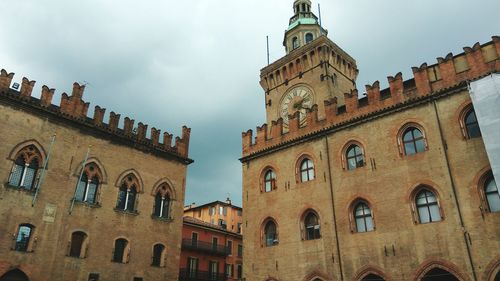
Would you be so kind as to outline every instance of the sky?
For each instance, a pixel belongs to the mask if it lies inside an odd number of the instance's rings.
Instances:
[[[57,89],[52,103],[58,104],[62,93],[71,91],[73,82],[87,84],[83,100],[91,103],[89,113],[91,117],[95,104],[120,114],[128,117],[179,136],[183,125],[191,128],[190,158],[196,161],[188,167],[185,204],[201,204],[230,197],[233,203],[241,206],[242,171],[238,159],[241,155],[241,132],[260,126],[265,122],[264,92],[259,85],[259,70],[267,65],[265,36],[269,36],[271,62],[284,56],[283,35],[293,11],[293,0],[185,0],[181,1],[163,0],[133,1],[129,0],[87,1],[62,0],[0,0],[2,11],[0,31],[0,67],[16,74],[14,81],[19,83],[24,76],[37,82],[32,95],[39,97],[42,84]],[[500,0],[422,0],[416,1],[394,0],[320,0],[323,27],[329,31],[329,38],[354,58],[360,71],[357,82],[358,91],[364,92],[364,85],[380,80],[382,89],[387,87],[387,77],[402,71],[404,79],[412,78],[411,67],[435,63],[437,57],[444,57],[450,52],[457,54],[463,52],[463,47],[490,41],[492,35],[500,35]],[[318,1],[313,0],[313,12],[317,13]]]

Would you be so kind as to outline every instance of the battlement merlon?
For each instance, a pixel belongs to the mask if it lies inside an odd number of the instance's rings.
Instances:
[[[283,132],[283,122],[281,118],[272,122],[268,132],[268,123],[257,128],[257,135],[254,142],[252,129],[243,133],[243,156],[242,161],[271,149],[323,132],[373,116],[381,112],[407,105],[420,99],[424,99],[430,96],[438,96],[454,89],[463,89],[466,81],[471,81],[492,73],[500,72],[500,36],[493,36],[491,41],[484,44],[475,43],[472,47],[463,47],[464,52],[458,55],[448,54],[444,57],[437,58],[437,63],[430,65],[424,63],[419,67],[412,67],[413,78],[404,81],[401,73],[387,77],[389,86],[388,88],[381,90],[379,80],[365,87],[367,95],[359,99],[357,89],[344,94],[345,104],[339,105],[336,98],[324,101],[325,118],[319,120],[316,105],[307,111],[305,124],[299,124],[299,114],[293,114],[289,116],[289,132]]]
[[[188,158],[190,135],[190,127],[182,126],[182,137],[176,137],[175,146],[172,146],[172,134],[164,133],[162,143],[160,140],[161,131],[153,127],[149,139],[147,136],[148,125],[141,122],[134,128],[134,120],[125,116],[123,129],[118,127],[121,115],[114,112],[110,112],[108,125],[104,123],[104,117],[106,109],[96,105],[93,118],[87,117],[89,104],[82,99],[84,94],[85,86],[78,83],[74,83],[71,95],[64,93],[61,96],[61,101],[59,106],[52,104],[52,100],[55,90],[44,85],[42,86],[40,100],[32,96],[32,91],[36,82],[23,77],[21,84],[21,89],[18,91],[10,87],[15,73],[9,73],[4,69],[0,69],[0,98],[8,99],[11,102],[25,106],[52,115],[77,123],[91,129],[108,135],[111,137],[123,140],[121,143],[128,143],[135,148],[143,150],[176,159],[185,164],[189,164],[194,161]]]
[[[355,80],[359,72],[354,58],[353,58],[327,37],[323,35],[317,38],[311,42],[292,51],[284,57],[261,69],[260,74],[260,84],[265,91],[283,84],[287,85],[287,81],[297,77],[301,77],[303,73],[316,67],[320,66],[324,63],[329,63],[330,66],[335,67],[341,61],[342,67],[346,65],[346,70],[338,69],[353,80]]]

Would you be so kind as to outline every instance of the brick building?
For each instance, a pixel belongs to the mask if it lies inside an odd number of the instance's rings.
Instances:
[[[0,75],[0,172],[2,183],[0,190],[0,281],[97,280],[176,280],[178,275],[186,170],[192,160],[188,158],[190,129],[185,126],[172,147],[172,134],[164,133],[161,143],[159,130],[152,127],[150,137],[146,137],[148,125],[140,123],[134,128],[134,121],[126,116],[123,128],[118,127],[120,115],[111,111],[108,124],[104,122],[105,109],[96,105],[93,118],[87,116],[88,104],[82,100],[84,86],[74,83],[71,96],[63,92],[60,105],[51,104],[54,90],[43,85],[40,99],[31,96],[35,82],[24,78],[19,92],[17,84],[12,84],[13,74],[2,69]]]
[[[182,232],[182,245],[179,281],[228,280],[241,280],[243,267],[242,263],[243,248],[241,231],[242,213],[242,208],[232,205],[229,199],[225,202],[217,201],[198,206],[190,205],[185,208],[183,229]]]
[[[490,42],[463,48],[464,52],[457,55],[449,54],[434,64],[412,68],[414,77],[404,80],[401,73],[388,77],[389,88],[381,89],[378,81],[366,87],[366,95],[359,99],[355,84],[358,71],[355,60],[327,37],[327,31],[320,26],[308,0],[297,0],[283,41],[288,54],[261,70],[260,83],[265,93],[267,123],[257,128],[255,138],[252,129],[242,134],[243,205],[244,245],[244,277],[248,281],[295,280],[312,281],[347,280],[434,280],[487,281],[500,280],[500,197],[483,139],[468,88],[468,83],[500,71],[500,37],[494,36]],[[499,110],[488,113],[496,116],[490,120],[498,129]]]

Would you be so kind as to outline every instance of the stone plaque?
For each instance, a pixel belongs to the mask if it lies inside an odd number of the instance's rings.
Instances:
[[[44,210],[43,217],[43,221],[46,222],[53,223],[55,220],[57,206],[54,204],[47,203]]]

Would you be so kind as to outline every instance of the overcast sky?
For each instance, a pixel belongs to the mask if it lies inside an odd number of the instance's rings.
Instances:
[[[107,113],[114,111],[146,124],[179,135],[183,124],[192,128],[190,155],[195,161],[188,169],[186,204],[193,202],[200,204],[215,200],[224,200],[229,193],[234,204],[241,205],[241,133],[265,122],[264,94],[258,83],[260,69],[266,65],[266,35],[270,36],[271,62],[284,55],[283,34],[292,15],[292,0],[181,0],[106,1],[40,0],[0,0],[2,11],[0,31],[0,67],[16,74],[14,81],[18,82],[25,76],[37,82],[33,95],[38,97],[42,84],[56,89],[54,103],[59,103],[62,91],[70,93],[73,82],[89,83],[83,98],[91,103],[91,116],[95,105],[107,108]],[[380,80],[382,88],[387,86],[386,77],[401,71],[405,79],[411,78],[411,66],[420,66],[423,62],[434,63],[436,57],[444,57],[448,52],[461,53],[462,47],[490,41],[492,35],[500,35],[500,0],[422,0],[416,1],[394,0],[320,0],[323,25],[329,32],[329,37],[356,60],[360,73],[357,83],[358,89],[363,93],[365,84]],[[317,14],[317,1],[313,1],[313,10]]]

